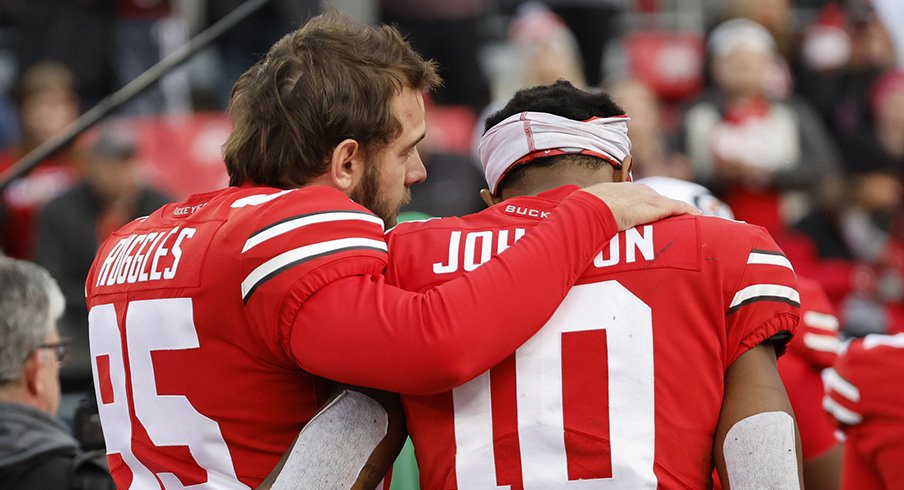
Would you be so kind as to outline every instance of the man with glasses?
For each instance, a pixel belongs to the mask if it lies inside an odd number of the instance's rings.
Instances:
[[[31,263],[0,256],[0,489],[70,489],[73,479],[85,477],[82,462],[86,460],[68,429],[55,419],[60,403],[59,367],[65,358],[67,345],[58,335],[56,324],[64,310],[64,299],[56,282],[43,268]],[[99,468],[90,468],[86,488],[112,488],[112,480]]]

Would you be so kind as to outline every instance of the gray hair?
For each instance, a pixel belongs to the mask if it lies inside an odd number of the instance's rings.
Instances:
[[[64,299],[59,286],[46,270],[36,264],[6,257],[0,257],[0,385],[22,378],[24,360],[43,344],[53,330],[56,322],[62,315],[64,308]]]

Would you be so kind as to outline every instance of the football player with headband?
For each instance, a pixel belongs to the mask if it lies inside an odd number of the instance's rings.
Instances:
[[[791,407],[775,366],[799,320],[800,299],[792,266],[765,229],[731,220],[686,215],[623,231],[601,248],[548,323],[524,345],[489,370],[447,393],[401,396],[417,458],[422,488],[565,489],[576,487],[629,489],[712,488],[714,467],[725,488],[799,488],[801,483],[801,448]],[[479,150],[489,186],[482,193],[490,208],[469,216],[402,223],[386,234],[391,251],[387,279],[411,291],[422,291],[480,268],[495,254],[503,254],[532,227],[555,214],[559,201],[585,184],[626,181],[632,165],[625,112],[607,95],[584,92],[562,81],[518,92],[501,111],[490,117]],[[483,323],[488,332],[497,327],[491,322]]]
[[[424,396],[403,396],[408,426],[415,447],[423,488],[570,488],[575,485],[605,488],[707,488],[715,465],[726,488],[797,488],[800,481],[800,447],[791,408],[774,364],[800,319],[794,272],[779,248],[762,228],[724,219],[687,216],[668,219],[622,232],[600,250],[549,322],[522,347],[487,372],[448,392]],[[556,209],[557,203],[583,184],[627,180],[631,163],[627,116],[607,95],[584,92],[565,82],[519,91],[503,110],[490,118],[479,149],[489,188],[482,193],[490,208],[474,215],[400,224],[387,234],[391,252],[388,279],[416,292],[474,270],[507,248]]]

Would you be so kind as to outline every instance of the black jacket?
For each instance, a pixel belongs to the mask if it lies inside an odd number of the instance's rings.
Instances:
[[[68,432],[64,426],[46,414],[36,409],[25,405],[13,403],[0,403],[0,490],[60,490],[72,488],[72,478],[75,458],[81,455],[77,442]]]

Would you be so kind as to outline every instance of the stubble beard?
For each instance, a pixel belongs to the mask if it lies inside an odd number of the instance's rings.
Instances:
[[[358,186],[350,192],[349,197],[354,201],[368,209],[383,220],[387,229],[396,225],[399,211],[402,207],[410,202],[411,198],[410,189],[406,186],[403,194],[397,202],[392,202],[380,186],[380,178],[379,164],[366,165],[364,176]]]

